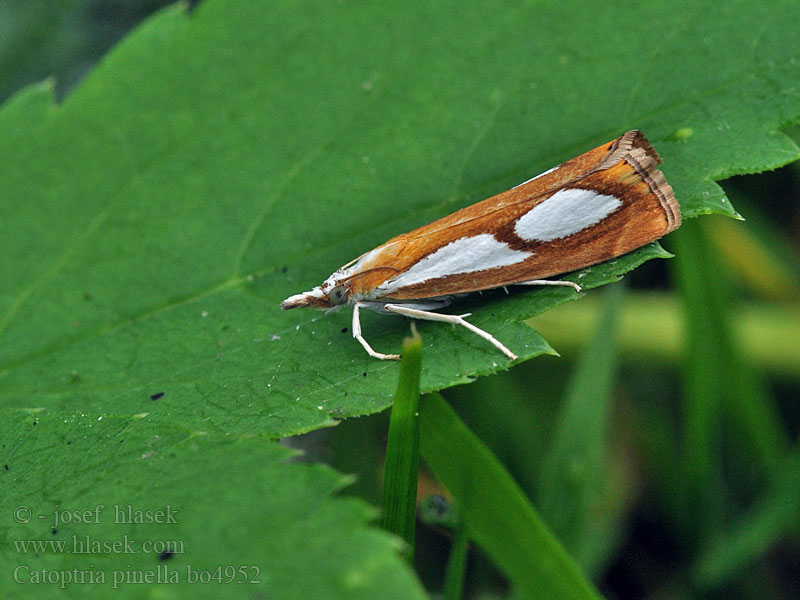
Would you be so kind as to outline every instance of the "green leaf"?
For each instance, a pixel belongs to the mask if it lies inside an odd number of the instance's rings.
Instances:
[[[155,418],[213,432],[259,432],[278,437],[330,425],[340,418],[379,411],[390,402],[398,366],[371,360],[350,337],[347,313],[280,312],[280,299],[318,284],[337,267],[392,236],[508,187],[632,127],[641,127],[665,159],[664,168],[687,217],[709,212],[735,213],[712,179],[774,167],[797,158],[799,149],[778,130],[800,116],[800,97],[792,91],[800,73],[795,3],[641,3],[475,2],[462,5],[406,3],[339,4],[315,0],[286,0],[263,6],[207,0],[188,16],[180,6],[161,12],[118,45],[62,105],[55,106],[46,85],[25,90],[0,110],[0,282],[0,405],[130,415],[147,410]],[[519,321],[574,297],[568,290],[523,290],[472,298],[457,307],[525,359],[550,350],[542,338]],[[422,325],[428,359],[421,390],[438,390],[509,366],[501,354],[468,332],[429,322]],[[652,245],[578,275],[587,289],[610,282],[649,258],[665,255]],[[379,351],[397,351],[405,325],[400,318],[366,315],[365,336]],[[148,397],[163,390],[166,396],[154,404]]]
[[[420,449],[425,460],[453,496],[467,536],[482,548],[511,581],[517,598],[596,598],[600,596],[557,540],[549,531],[522,491],[492,453],[464,424],[439,394],[430,394],[420,405]]]
[[[397,560],[398,540],[367,524],[377,512],[359,500],[333,497],[349,480],[324,466],[287,463],[291,452],[276,443],[257,438],[214,436],[187,428],[156,423],[146,417],[80,416],[7,409],[0,423],[0,515],[1,596],[35,598],[111,597],[115,576],[119,584],[114,596],[141,598],[145,586],[151,597],[172,598],[268,597],[273,598],[420,598],[425,597],[409,568]],[[63,590],[59,586],[77,570]],[[38,552],[30,541],[42,541]]]

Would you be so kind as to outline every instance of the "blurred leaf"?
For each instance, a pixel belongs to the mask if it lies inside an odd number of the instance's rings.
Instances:
[[[60,0],[56,2],[49,0],[8,0],[0,3],[0,63],[0,100],[4,100],[23,87],[49,77],[54,77],[58,98],[62,96],[78,82],[101,56],[131,28],[156,9],[172,2],[168,0]]]
[[[749,301],[737,301],[731,309],[735,316],[730,326],[739,348],[746,348],[748,364],[760,371],[795,378],[800,377],[800,318],[800,304],[794,303],[779,304]],[[652,365],[654,361],[666,364],[676,364],[682,349],[685,332],[679,299],[663,293],[629,291],[621,308],[618,336],[621,354],[626,363],[638,363],[642,365]],[[532,319],[527,322],[548,339],[561,354],[573,353],[584,347],[587,339],[595,328],[600,317],[601,303],[599,298],[590,297],[580,302],[565,304]],[[642,331],[647,331],[648,335],[642,335]]]
[[[34,598],[110,597],[115,576],[131,582],[113,590],[115,597],[142,598],[146,587],[148,597],[171,598],[407,598],[425,598],[411,570],[396,558],[400,541],[367,524],[377,511],[352,498],[333,497],[349,480],[324,466],[288,463],[291,451],[264,439],[208,435],[179,425],[165,426],[146,417],[80,416],[7,410],[0,422],[0,494],[2,574],[0,596]],[[59,587],[72,571],[84,572],[85,581]],[[139,511],[148,511],[154,521],[129,522]],[[45,550],[22,547],[28,540],[42,540]],[[218,579],[202,584],[195,579],[202,573],[215,574]],[[43,569],[51,574],[45,582],[36,584]],[[135,584],[149,574],[151,585]]]
[[[52,75],[60,67],[58,58],[75,61],[76,55],[85,44],[87,32],[69,21],[70,17],[76,14],[78,6],[85,0],[64,0],[57,2],[27,0],[0,3],[0,54],[5,58],[0,63],[0,98],[4,100],[16,90]]]
[[[591,340],[582,353],[570,378],[562,407],[555,424],[551,444],[543,460],[536,503],[542,517],[567,550],[587,572],[594,573],[607,557],[616,515],[611,519],[607,513],[609,492],[614,487],[609,481],[607,436],[610,416],[613,405],[613,388],[616,376],[617,350],[615,335],[617,315],[623,290],[623,285],[609,287],[605,295],[602,317]],[[618,490],[610,496],[621,497]]]
[[[737,206],[744,207],[743,213],[747,218],[747,227],[736,227],[736,223],[728,219],[716,218],[710,219],[706,225],[712,243],[720,252],[742,282],[756,294],[770,300],[796,300],[800,295],[800,261],[790,242],[780,232],[756,207],[742,198],[740,194],[735,194]]]
[[[740,447],[734,449],[747,456],[762,476],[771,476],[787,444],[769,399],[764,392],[760,379],[743,357],[748,348],[739,348],[731,331],[732,311],[730,303],[731,293],[726,271],[708,243],[706,230],[698,223],[689,223],[674,238],[679,258],[675,261],[677,277],[683,298],[687,337],[683,368],[685,392],[683,409],[685,433],[683,452],[683,484],[678,493],[686,539],[703,544],[722,526],[726,497],[722,485],[722,460],[721,451],[723,416],[729,419]]]
[[[729,328],[727,298],[728,287],[715,256],[710,251],[702,231],[696,222],[681,227],[680,234],[673,237],[677,252],[686,254],[676,261],[676,271],[684,307],[687,337],[683,363],[685,437],[682,450],[682,489],[676,490],[682,524],[687,529],[683,533],[696,544],[705,541],[721,524],[723,520],[720,457],[717,451],[720,441],[720,413],[725,397],[725,378],[732,374],[726,363],[735,359]]]
[[[0,157],[4,166],[0,189],[0,404],[127,415],[147,410],[156,418],[210,431],[288,435],[330,425],[337,418],[379,411],[389,403],[398,366],[371,360],[350,337],[348,314],[281,313],[276,305],[284,297],[317,284],[335,268],[387,238],[508,187],[632,127],[641,127],[665,158],[664,168],[688,217],[707,212],[734,213],[712,178],[775,167],[799,156],[795,144],[775,131],[800,116],[800,97],[790,92],[799,75],[796,4],[616,4],[536,2],[448,4],[337,4],[310,0],[280,1],[264,7],[207,0],[188,18],[180,7],[161,12],[121,43],[61,106],[53,106],[48,88],[30,88],[0,111]],[[519,321],[573,297],[569,291],[548,289],[489,294],[463,303],[474,319],[525,358],[550,350],[545,341]],[[443,388],[509,365],[492,347],[467,332],[429,323],[423,325],[429,359],[422,380],[423,392]],[[578,275],[587,289],[610,281],[662,250],[653,245]],[[365,335],[380,351],[396,350],[404,325],[400,319],[366,316]],[[164,390],[164,400],[151,405],[149,395]]]
[[[420,448],[426,462],[453,495],[468,538],[482,548],[498,567],[511,581],[516,598],[598,598],[599,594],[582,574],[576,564],[546,527],[524,494],[492,453],[463,423],[439,394],[430,394],[421,402],[420,421]]]

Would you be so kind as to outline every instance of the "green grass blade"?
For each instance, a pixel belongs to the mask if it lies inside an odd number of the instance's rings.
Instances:
[[[601,597],[545,525],[529,501],[501,464],[488,449],[463,423],[440,395],[432,394],[426,397],[420,408],[420,447],[424,458],[455,499],[468,536],[486,552],[500,570],[508,576],[518,596],[529,598],[577,599]]]
[[[398,385],[391,412],[387,445],[382,500],[382,519],[381,524],[383,528],[404,538],[409,545],[413,557],[418,465],[419,459],[419,406],[421,363],[421,339],[412,326],[413,336],[404,340]]]
[[[615,334],[618,310],[624,287],[620,284],[606,288],[603,314],[591,341],[582,354],[568,385],[564,404],[555,426],[551,445],[543,461],[538,489],[537,505],[544,519],[568,550],[586,568],[598,562],[599,558],[594,551],[598,535],[591,525],[602,503],[606,453],[607,429],[617,362],[617,348]]]
[[[771,491],[759,500],[750,512],[743,516],[728,532],[715,538],[713,542],[702,552],[694,568],[694,579],[701,588],[706,589],[717,587],[728,579],[741,576],[744,568],[757,560],[789,532],[800,526],[800,454],[796,450],[783,461]]]
[[[448,559],[443,593],[445,600],[458,600],[462,597],[467,563],[467,555],[469,540],[463,523],[459,522],[453,534],[454,535]]]
[[[725,302],[720,293],[725,282],[705,239],[703,232],[697,223],[688,222],[673,236],[677,257],[675,261],[678,283],[684,303],[687,336],[683,371],[684,391],[684,434],[682,478],[684,484],[675,499],[687,537],[703,540],[715,528],[721,525],[719,454],[715,452],[719,439],[719,419],[727,372],[725,361],[731,358],[730,336],[726,316]]]
[[[446,568],[444,585],[442,595],[445,600],[457,600],[462,597],[467,564],[467,556],[469,548],[469,540],[462,520],[455,505],[441,496],[432,494],[421,501],[418,513],[421,522],[430,527],[437,527],[449,531],[452,536],[452,540]]]
[[[728,501],[721,486],[721,426],[729,426],[738,444],[727,451],[736,471],[749,464],[750,473],[738,473],[739,486],[749,479],[756,481],[773,475],[786,442],[778,429],[765,416],[772,411],[759,379],[741,355],[746,349],[738,346],[732,332],[731,323],[733,316],[729,300],[731,295],[725,269],[707,241],[707,234],[702,224],[691,222],[684,225],[675,236],[677,273],[684,303],[687,336],[686,355],[683,366],[685,386],[685,432],[683,479],[685,483],[678,499],[685,534],[701,544],[721,526],[722,508]]]

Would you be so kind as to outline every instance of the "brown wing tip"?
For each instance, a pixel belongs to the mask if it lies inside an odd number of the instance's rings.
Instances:
[[[672,188],[661,171],[655,167],[655,162],[641,175],[645,179],[653,192],[658,198],[667,218],[667,229],[664,234],[672,231],[680,226],[682,221],[682,217],[679,204],[675,197]],[[637,152],[635,149],[631,155],[632,158],[636,156]]]
[[[679,227],[682,220],[679,204],[675,198],[673,190],[662,173],[656,166],[663,161],[658,154],[640,130],[630,130],[615,140],[602,162],[610,166],[617,163],[621,160],[625,160],[633,166],[640,175],[648,184],[653,193],[657,196],[667,218],[667,233]]]
[[[615,140],[605,160],[608,161],[614,159],[615,162],[634,149],[641,149],[654,163],[654,165],[660,164],[662,160],[658,154],[640,130],[630,130]]]

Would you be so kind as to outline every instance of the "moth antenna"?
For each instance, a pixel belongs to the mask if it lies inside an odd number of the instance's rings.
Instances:
[[[374,267],[361,271],[354,273],[339,281],[339,283],[345,282],[354,277],[363,275],[364,274],[373,271],[386,269],[390,269],[396,272],[401,271],[398,268],[386,265],[388,266],[382,266]]]

